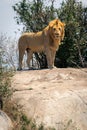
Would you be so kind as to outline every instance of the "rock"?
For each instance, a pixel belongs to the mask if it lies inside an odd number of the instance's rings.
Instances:
[[[0,130],[12,130],[13,128],[13,126],[11,120],[7,115],[6,113],[1,110],[0,111]]]
[[[12,80],[12,87],[14,90],[13,97],[12,95],[12,100],[16,102],[17,104],[22,106],[23,111],[27,116],[28,118],[32,118],[36,120],[37,125],[44,124],[45,127],[49,127],[54,128],[57,130],[65,130],[63,129],[70,130],[74,130],[72,129],[79,130],[87,130],[87,69],[78,69],[69,68],[65,69],[56,69],[48,70],[50,69],[42,70],[22,71],[15,74]]]

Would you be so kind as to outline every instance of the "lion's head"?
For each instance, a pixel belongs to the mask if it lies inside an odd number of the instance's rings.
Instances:
[[[52,39],[55,40],[63,40],[64,36],[64,31],[65,23],[64,23],[57,19],[54,20],[49,23],[49,33]]]

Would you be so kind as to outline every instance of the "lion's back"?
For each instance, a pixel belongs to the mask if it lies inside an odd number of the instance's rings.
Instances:
[[[22,34],[22,35],[19,40],[19,47],[21,47],[21,46],[25,48],[28,48],[34,51],[43,50],[44,46],[43,45],[43,38],[44,40],[43,36],[42,31],[41,32],[33,33],[34,32],[26,33]]]

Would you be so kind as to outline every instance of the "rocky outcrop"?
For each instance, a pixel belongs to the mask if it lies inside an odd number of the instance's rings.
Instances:
[[[13,129],[13,125],[12,122],[5,112],[4,113],[1,109],[0,112],[0,130],[12,130]]]
[[[45,127],[49,127],[54,128],[57,130],[74,130],[72,129],[79,130],[87,130],[87,69],[76,69],[68,68],[66,69],[56,69],[48,70],[50,69],[42,70],[37,70],[25,71],[17,72],[14,76],[12,80],[12,87],[14,90],[13,97],[12,95],[12,100],[16,102],[17,104],[22,106],[23,111],[27,116],[28,118],[32,118],[36,120],[37,125],[43,123]]]

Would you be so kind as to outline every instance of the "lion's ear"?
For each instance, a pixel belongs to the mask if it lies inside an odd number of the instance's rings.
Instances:
[[[62,28],[61,39],[62,41],[64,38],[65,32],[65,28],[66,24],[62,22]]]
[[[65,28],[66,25],[63,21],[62,23]]]
[[[61,36],[61,40],[65,39],[64,38],[65,33],[64,28],[63,26]]]

